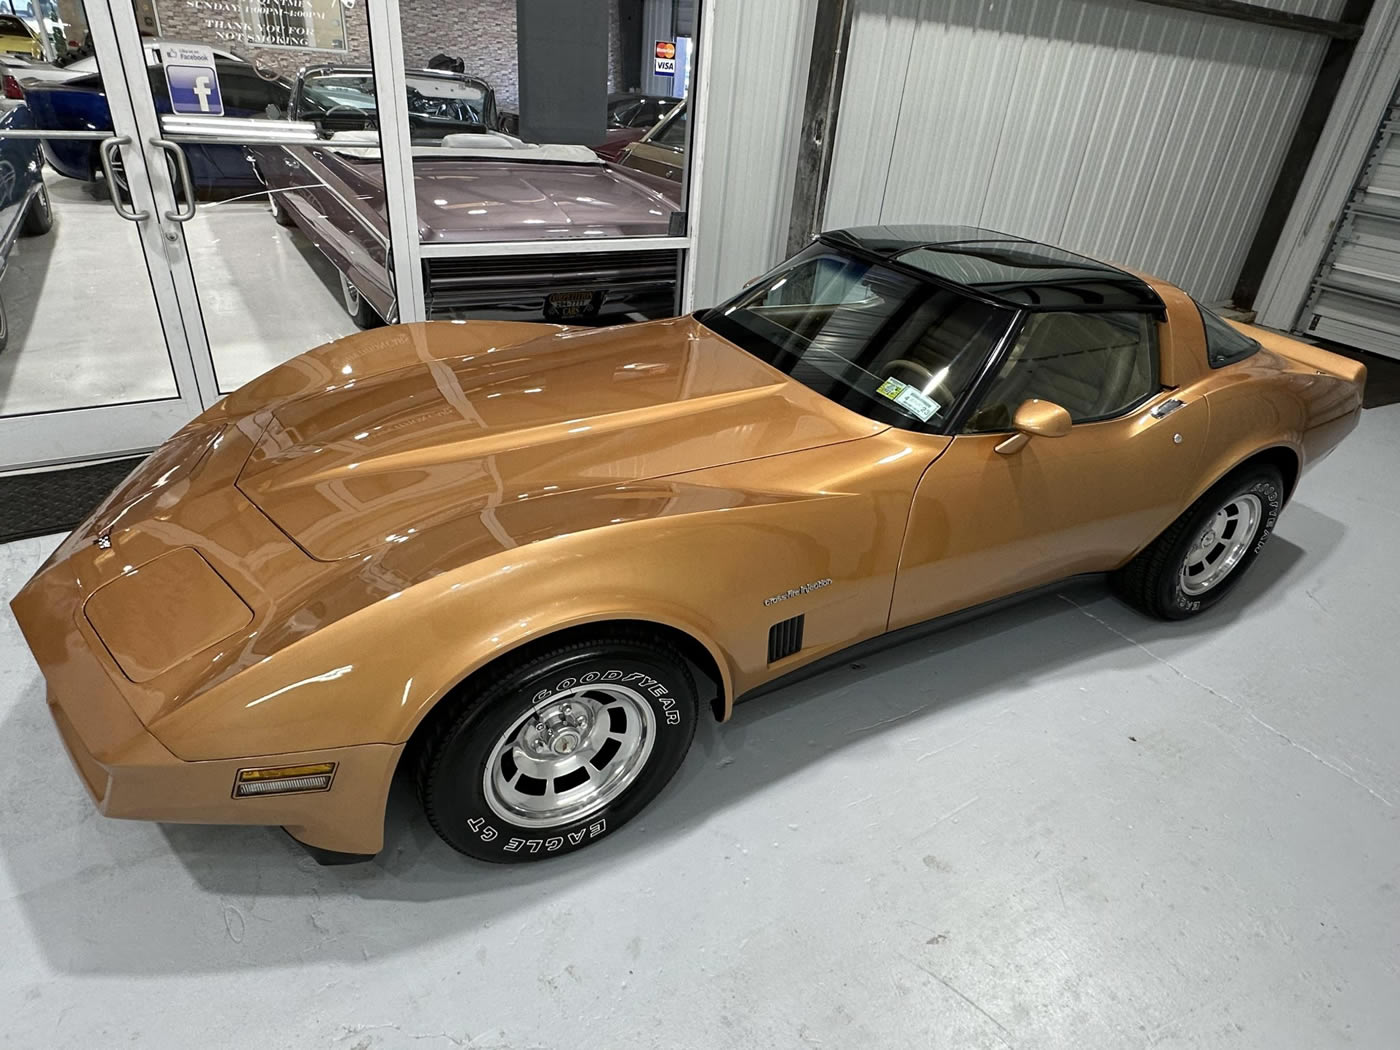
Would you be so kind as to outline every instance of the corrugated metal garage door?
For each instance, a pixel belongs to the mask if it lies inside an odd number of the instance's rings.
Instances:
[[[1400,133],[1400,98],[1392,104],[1379,132],[1375,146],[1351,196],[1299,322],[1298,332],[1400,359]]]
[[[1160,274],[1212,303],[1228,300],[1326,45],[1318,36],[1124,0],[856,0],[824,226],[905,222],[967,222],[1036,238]],[[1268,6],[1332,19],[1343,0],[1277,0]]]

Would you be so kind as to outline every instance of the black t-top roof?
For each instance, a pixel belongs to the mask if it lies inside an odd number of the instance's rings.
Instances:
[[[1043,311],[1165,310],[1163,302],[1151,287],[1138,276],[1069,251],[1000,232],[972,227],[928,225],[861,226],[821,234],[823,241],[929,275],[940,282],[971,290],[975,295],[1016,309]]]

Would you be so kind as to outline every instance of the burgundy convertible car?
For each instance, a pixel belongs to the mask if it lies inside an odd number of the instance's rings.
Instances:
[[[678,193],[604,162],[585,146],[528,144],[501,131],[493,89],[476,77],[435,70],[415,70],[406,76],[420,237],[424,245],[663,236],[672,231]],[[252,163],[268,190],[274,218],[282,225],[300,227],[339,269],[346,309],[364,328],[396,315],[389,263],[389,235],[372,74],[369,69],[325,66],[302,70],[291,94],[289,118],[314,123],[323,141],[305,145],[249,146]],[[440,318],[485,318],[600,323],[668,316],[674,311],[676,253],[641,249],[424,259],[428,315]]]

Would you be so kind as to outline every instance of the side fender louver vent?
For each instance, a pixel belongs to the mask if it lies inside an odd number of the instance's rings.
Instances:
[[[801,650],[803,641],[804,614],[774,624],[770,629],[768,643],[768,663],[771,664]]]

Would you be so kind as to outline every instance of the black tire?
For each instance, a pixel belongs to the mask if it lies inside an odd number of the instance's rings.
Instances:
[[[51,203],[46,186],[41,183],[38,191],[30,201],[19,229],[19,233],[24,236],[38,236],[50,231],[53,224],[53,217]]]
[[[610,834],[638,813],[670,782],[690,747],[698,718],[697,693],[688,664],[676,650],[642,635],[619,633],[583,642],[568,643],[503,662],[449,708],[433,715],[417,753],[415,776],[420,801],[433,828],[452,848],[480,860],[503,863],[539,860],[572,852]],[[548,825],[502,812],[513,792],[487,788],[489,773],[518,777],[513,784],[548,784],[540,799],[557,790],[555,783],[525,776],[513,757],[522,754],[518,741],[536,725],[536,711],[558,713],[561,694],[583,704],[581,697],[613,697],[602,689],[614,689],[623,699],[610,699],[623,715],[594,718],[592,736],[584,733],[582,740],[604,740],[603,747],[579,744],[574,756],[589,755],[587,776],[601,778],[631,769],[618,787],[588,793],[590,782],[563,789],[583,796]],[[640,734],[649,745],[606,745],[618,733]],[[556,756],[536,734],[545,762],[562,762],[568,755]],[[569,799],[569,794],[553,794],[555,800]]]
[[[1166,620],[1181,620],[1199,613],[1219,602],[1241,579],[1270,537],[1286,498],[1281,472],[1272,465],[1260,463],[1241,467],[1213,486],[1167,528],[1163,533],[1114,575],[1114,586],[1122,598],[1145,613]],[[1210,548],[1204,558],[1208,559],[1216,552],[1229,564],[1213,582],[1201,556],[1201,540]],[[1251,525],[1244,516],[1228,517],[1229,508],[1256,505],[1258,519]],[[1245,544],[1233,562],[1227,557],[1236,538]],[[1211,527],[1219,514],[1226,525],[1218,531]],[[1188,582],[1193,569],[1199,574]]]
[[[8,318],[4,307],[3,300],[0,300],[0,352],[2,352],[7,348],[9,335],[8,328]]]
[[[276,191],[269,191],[268,195],[270,208],[272,216],[277,225],[288,228],[295,227],[295,221],[290,213],[282,203]]]

